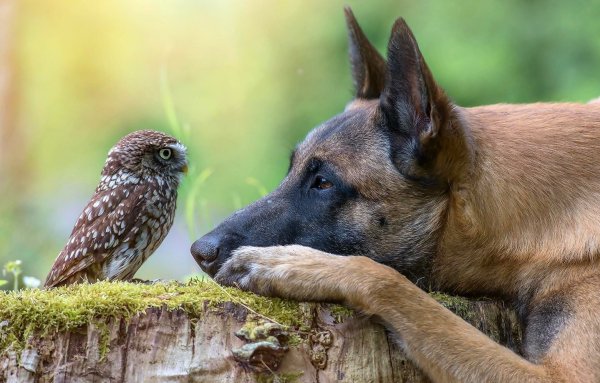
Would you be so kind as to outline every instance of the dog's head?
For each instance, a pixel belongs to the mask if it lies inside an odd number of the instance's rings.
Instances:
[[[388,62],[384,60],[366,38],[350,10],[346,9],[350,46],[350,56],[356,93],[355,98],[343,112],[314,129],[292,154],[288,174],[277,189],[267,196],[233,214],[214,230],[195,242],[191,249],[194,258],[207,273],[214,275],[235,249],[241,246],[262,246],[298,244],[341,255],[365,255],[411,275],[421,274],[437,244],[437,235],[447,207],[449,186],[467,160],[465,131],[459,129],[452,105],[434,80],[406,23],[400,18],[394,25],[388,47]]]

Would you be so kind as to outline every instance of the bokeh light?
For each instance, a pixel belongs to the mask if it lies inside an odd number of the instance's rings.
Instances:
[[[0,9],[0,267],[9,260],[22,259],[24,273],[43,280],[81,210],[95,188],[107,151],[122,136],[136,129],[158,129],[178,135],[189,148],[192,171],[181,188],[176,224],[166,241],[137,274],[140,279],[181,279],[200,270],[189,254],[189,245],[230,213],[276,187],[286,172],[290,150],[313,126],[341,111],[352,95],[343,7],[350,4],[366,33],[383,53],[393,21],[401,15],[408,21],[437,80],[456,103],[466,106],[500,102],[583,101],[600,96],[600,6],[591,2],[493,1],[338,1],[306,0],[293,2],[228,0],[197,1],[187,0],[154,1],[142,0],[1,0]]]

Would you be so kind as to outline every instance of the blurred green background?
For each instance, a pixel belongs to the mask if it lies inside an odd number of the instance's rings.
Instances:
[[[276,187],[287,169],[290,150],[315,125],[341,111],[353,94],[349,71],[343,5],[350,4],[367,35],[384,52],[393,20],[401,15],[408,21],[437,80],[458,104],[466,106],[500,102],[585,101],[600,95],[600,3],[576,1],[343,1],[326,1],[124,0],[82,1],[60,0],[0,0],[0,257],[0,265],[17,258],[23,261],[24,273],[43,280],[79,214],[95,188],[107,151],[122,136],[136,129],[157,129],[177,134],[189,148],[193,172],[182,184],[176,224],[164,243],[136,275],[141,278],[181,278],[200,271],[189,254],[189,244],[230,213]],[[193,186],[202,172],[204,176],[209,177]]]

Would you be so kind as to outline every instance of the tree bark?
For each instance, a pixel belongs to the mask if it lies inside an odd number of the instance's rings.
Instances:
[[[406,359],[384,328],[370,319],[356,315],[345,317],[336,313],[335,307],[328,305],[304,304],[313,319],[312,328],[302,331],[299,342],[276,325],[267,322],[253,323],[258,319],[244,307],[231,303],[224,303],[216,310],[209,310],[199,319],[191,320],[182,310],[150,309],[129,321],[113,319],[100,325],[92,323],[75,331],[31,337],[26,348],[19,353],[9,352],[0,358],[0,382],[263,382],[384,382],[424,382],[428,381],[414,365]],[[489,301],[471,301],[434,294],[438,300],[499,343],[519,352],[521,335],[515,314],[501,303]]]

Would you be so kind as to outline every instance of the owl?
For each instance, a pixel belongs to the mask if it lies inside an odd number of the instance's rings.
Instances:
[[[87,281],[91,283],[100,280],[130,280],[146,259],[153,253],[163,240],[172,226],[176,205],[177,190],[182,174],[187,172],[186,148],[175,139],[161,132],[143,130],[134,132],[121,139],[109,152],[95,193],[77,220],[67,243],[59,254],[45,282],[45,288]]]

